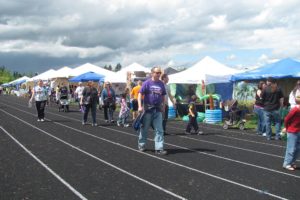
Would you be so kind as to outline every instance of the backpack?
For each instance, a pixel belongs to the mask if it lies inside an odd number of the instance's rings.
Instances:
[[[144,115],[145,114],[143,111],[141,114],[140,112],[134,121],[133,120],[132,126],[135,131],[139,131],[142,126]]]

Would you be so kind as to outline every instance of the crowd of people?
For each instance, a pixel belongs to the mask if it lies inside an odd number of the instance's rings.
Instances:
[[[55,90],[51,89],[39,79],[38,84],[29,91],[30,97],[29,103],[35,101],[38,117],[37,121],[41,122],[45,121],[45,115],[44,111],[50,97],[55,96],[56,103],[61,99],[68,99],[70,95],[75,97],[79,109],[82,113],[82,124],[87,125],[89,113],[91,110],[92,126],[97,126],[97,122],[96,118],[97,108],[103,109],[105,122],[110,123],[114,123],[114,113],[116,109],[116,104],[119,104],[119,113],[116,121],[117,126],[129,127],[129,123],[130,109],[132,113],[132,122],[139,118],[141,126],[138,130],[138,149],[142,152],[146,150],[146,144],[149,127],[153,129],[155,136],[155,154],[164,155],[168,153],[164,147],[164,136],[168,134],[167,129],[168,114],[169,108],[168,103],[171,102],[176,109],[176,100],[171,94],[167,84],[169,79],[167,74],[162,74],[162,70],[158,67],[151,68],[151,76],[144,82],[139,80],[130,91],[128,87],[117,101],[117,96],[109,81],[105,82],[101,87],[94,82],[90,81],[84,86],[80,81],[76,87],[68,87],[63,84],[57,86]],[[257,134],[265,136],[269,140],[273,140],[272,127],[275,124],[275,140],[281,140],[284,133],[287,135],[287,146],[283,166],[286,170],[296,170],[295,162],[297,158],[300,146],[300,79],[296,84],[294,88],[290,93],[289,98],[285,98],[281,89],[278,85],[276,79],[269,77],[266,82],[262,81],[259,82],[255,93],[254,112],[257,116]],[[204,131],[200,131],[197,120],[197,111],[195,105],[197,99],[197,95],[191,95],[190,101],[188,107],[188,111],[189,120],[186,126],[185,134],[192,134],[191,130],[194,129],[194,134],[202,135]]]
[[[296,169],[295,161],[296,161],[300,147],[300,81],[297,82],[294,88],[291,92],[288,99],[284,98],[283,92],[278,85],[276,80],[271,77],[267,79],[266,83],[262,81],[259,82],[255,96],[254,112],[258,115],[257,134],[262,135],[267,137],[267,141],[272,139],[272,125],[275,124],[275,140],[281,140],[281,137],[285,134],[287,134],[287,146],[283,166],[283,168],[287,169],[292,171]]]

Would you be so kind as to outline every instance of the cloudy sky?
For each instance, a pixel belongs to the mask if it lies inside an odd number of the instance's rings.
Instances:
[[[155,65],[168,66],[190,66],[204,57],[209,56],[224,64],[234,67],[248,67],[257,66],[280,59],[289,57],[300,61],[300,0],[231,0],[227,1],[219,0],[98,0],[0,0],[0,66],[4,66],[12,71],[27,72],[42,72],[50,68],[57,69],[64,66],[75,67],[88,62],[101,66],[108,64],[115,66],[118,62],[123,66],[136,62],[148,67]]]

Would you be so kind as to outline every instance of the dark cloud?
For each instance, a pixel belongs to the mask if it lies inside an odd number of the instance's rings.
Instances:
[[[157,62],[166,63],[175,56],[181,53],[202,55],[206,52],[216,52],[230,48],[242,49],[247,48],[261,48],[276,49],[276,56],[282,55],[286,56],[286,52],[295,52],[300,39],[295,39],[299,32],[299,9],[296,1],[292,0],[281,4],[277,2],[265,4],[258,0],[248,1],[232,1],[224,3],[220,0],[215,0],[208,3],[204,0],[174,1],[169,0],[165,1],[135,1],[131,0],[123,1],[113,0],[109,1],[101,0],[62,0],[58,1],[42,0],[26,0],[22,1],[12,0],[0,0],[0,65],[5,65],[12,69],[21,71],[45,69],[67,65],[79,65],[85,62],[103,63],[124,61],[129,62],[139,61],[146,65],[151,65]],[[273,43],[283,37],[286,42],[280,41],[277,45]],[[193,48],[193,44],[200,44],[203,48]],[[291,43],[295,44],[287,51],[286,46]],[[277,36],[271,33],[276,29]]]

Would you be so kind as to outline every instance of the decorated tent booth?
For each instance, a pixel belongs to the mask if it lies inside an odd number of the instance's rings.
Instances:
[[[201,99],[196,105],[197,110],[204,113],[207,108],[208,102],[204,97],[208,94],[221,94],[218,99],[213,99],[209,101],[214,101],[214,108],[218,108],[218,101],[222,100],[231,99],[233,90],[230,80],[231,75],[240,72],[240,71],[226,66],[220,63],[209,57],[206,57],[191,67],[186,70],[169,76],[169,81],[172,95],[175,96],[179,103],[177,104],[178,114],[182,116],[188,113],[188,102],[190,101],[190,97],[194,94]],[[213,123],[221,121],[220,112],[216,110],[218,117],[212,120],[208,120],[209,123]],[[207,117],[213,116],[215,118],[214,113],[206,116]]]

